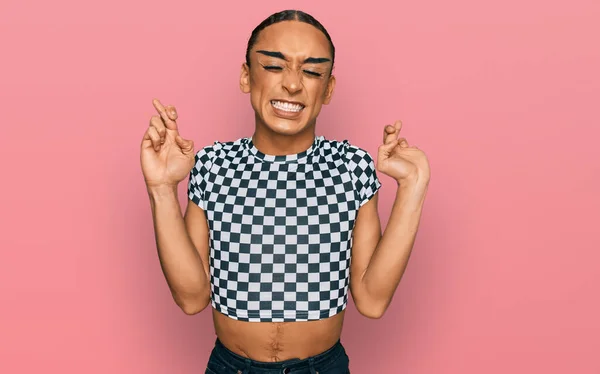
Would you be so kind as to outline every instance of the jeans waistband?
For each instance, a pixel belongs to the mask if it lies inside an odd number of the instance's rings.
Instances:
[[[265,369],[278,369],[287,368],[294,369],[325,365],[329,362],[334,360],[345,351],[339,339],[332,347],[325,351],[316,355],[303,359],[291,359],[275,362],[270,362],[256,361],[237,354],[231,351],[221,343],[219,339],[217,339],[215,345],[214,353],[226,362],[228,362],[238,367],[251,367]]]

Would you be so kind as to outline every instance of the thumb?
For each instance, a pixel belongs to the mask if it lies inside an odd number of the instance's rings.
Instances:
[[[186,140],[184,139],[179,135],[176,136],[176,141],[179,146],[184,154],[188,154],[194,151],[194,145],[192,140]]]

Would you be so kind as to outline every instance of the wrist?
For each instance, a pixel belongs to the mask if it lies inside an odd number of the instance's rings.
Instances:
[[[177,185],[169,185],[163,184],[159,185],[147,186],[147,191],[149,195],[152,199],[168,198],[173,197],[177,197]]]
[[[412,199],[423,200],[427,192],[429,182],[428,180],[420,179],[417,177],[413,177],[415,178],[410,178],[399,181],[397,181],[398,185],[397,196],[399,197]]]
[[[396,180],[399,189],[408,190],[426,190],[428,186],[429,182],[429,178],[423,176],[419,176],[417,173],[413,175],[400,180]]]

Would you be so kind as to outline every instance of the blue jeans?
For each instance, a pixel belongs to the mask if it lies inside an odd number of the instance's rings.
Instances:
[[[293,359],[277,362],[265,362],[255,361],[236,354],[228,349],[217,339],[208,362],[205,374],[283,374],[287,373],[298,374],[349,374],[349,359],[343,346],[339,340],[333,347],[326,351],[314,356],[304,359]]]

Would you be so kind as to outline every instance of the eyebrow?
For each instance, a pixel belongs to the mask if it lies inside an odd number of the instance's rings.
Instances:
[[[280,52],[275,51],[271,51],[259,50],[255,52],[272,57],[281,59],[286,60],[285,56]],[[328,58],[320,57],[309,57],[304,60],[304,63],[323,63],[332,61]]]

